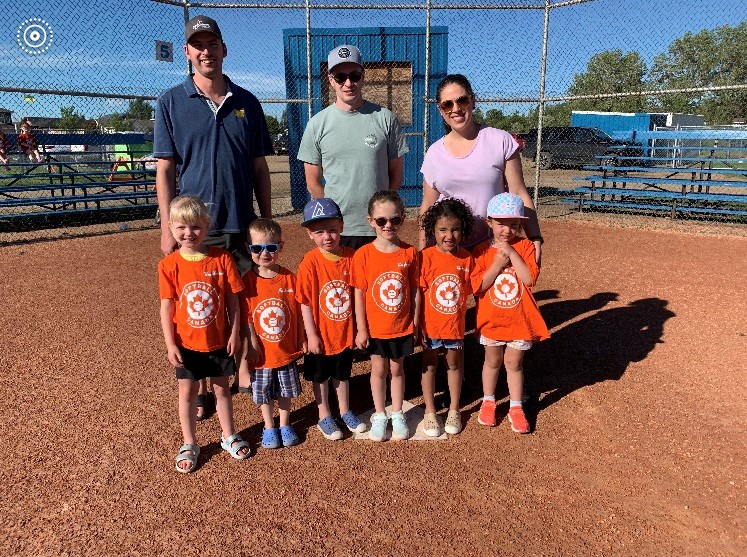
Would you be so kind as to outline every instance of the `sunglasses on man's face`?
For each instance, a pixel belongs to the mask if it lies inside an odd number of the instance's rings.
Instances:
[[[439,106],[440,109],[446,112],[451,111],[454,107],[455,103],[458,108],[464,108],[468,106],[470,102],[471,98],[469,95],[464,95],[459,97],[455,101],[451,100],[446,100],[440,103]]]
[[[282,244],[282,243],[260,244],[251,244],[247,243],[247,247],[251,253],[256,254],[261,254],[264,250],[271,254],[277,252]]]
[[[388,219],[383,217],[373,219],[375,223],[378,227],[383,228],[388,222],[393,226],[399,226],[403,222],[403,218],[399,216],[396,216]]]
[[[348,73],[340,72],[332,74],[333,79],[339,84],[342,85],[349,79],[353,83],[359,82],[362,77],[362,72],[358,71],[352,71]]]

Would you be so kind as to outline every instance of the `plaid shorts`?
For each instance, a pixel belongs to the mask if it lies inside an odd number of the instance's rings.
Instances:
[[[293,362],[285,366],[277,368],[261,368],[250,372],[252,392],[254,402],[259,405],[271,403],[272,400],[276,400],[280,397],[293,398],[298,397],[301,393],[301,384],[296,362]]]
[[[530,349],[533,345],[532,341],[523,340],[505,341],[501,341],[490,339],[484,336],[480,336],[480,344],[487,346],[506,346],[516,350],[522,351],[526,351]]]

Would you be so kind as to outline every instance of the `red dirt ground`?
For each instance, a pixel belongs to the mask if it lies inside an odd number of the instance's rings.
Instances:
[[[554,337],[530,350],[526,363],[528,387],[541,396],[532,413],[535,431],[526,437],[513,434],[504,419],[495,430],[477,425],[480,350],[469,350],[464,433],[441,442],[327,442],[316,430],[313,397],[308,384],[294,406],[294,420],[304,442],[292,449],[261,450],[246,462],[235,461],[220,449],[217,416],[198,425],[203,452],[197,472],[183,476],[174,471],[174,456],[181,442],[176,411],[176,384],[166,359],[158,318],[156,275],[158,231],[150,230],[105,236],[0,247],[3,264],[3,348],[0,356],[3,466],[0,548],[8,555],[470,555],[747,555],[746,441],[747,301],[745,294],[747,238],[613,228],[586,223],[547,221],[543,226],[546,243],[543,272],[535,292]],[[242,434],[256,449],[261,431],[260,413],[247,396],[236,397],[235,415]],[[295,224],[284,220],[286,243],[282,261],[293,269],[310,244]],[[366,363],[359,363],[351,383],[354,410],[362,412],[371,406]],[[416,357],[408,364],[408,399],[420,403]]]

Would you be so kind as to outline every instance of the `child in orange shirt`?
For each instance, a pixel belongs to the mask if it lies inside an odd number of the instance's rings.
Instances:
[[[510,403],[508,418],[514,432],[525,434],[531,431],[522,407],[523,383],[523,354],[536,342],[549,338],[549,332],[532,295],[531,288],[536,282],[540,270],[536,262],[534,243],[517,235],[525,218],[523,202],[519,196],[506,192],[493,197],[488,204],[487,219],[492,238],[476,247],[474,254],[476,268],[472,278],[473,291],[478,298],[477,327],[481,344],[485,345],[485,358],[482,375],[484,395],[478,419],[480,425],[496,426],[496,408],[495,393],[498,374],[502,363],[506,366]]]
[[[371,387],[375,410],[371,419],[370,440],[381,441],[385,438],[388,421],[385,404],[387,375],[391,372],[392,420],[392,440],[403,440],[409,438],[409,430],[402,409],[405,385],[403,362],[405,356],[412,354],[419,329],[419,303],[417,253],[414,247],[400,240],[397,233],[404,219],[404,203],[395,191],[385,190],[374,194],[368,204],[368,223],[376,231],[376,239],[356,251],[353,260],[353,285],[355,289],[356,345],[360,350],[368,349],[371,355]]]
[[[299,443],[299,438],[290,423],[291,399],[300,396],[301,387],[296,361],[306,350],[299,304],[295,299],[296,277],[292,272],[277,263],[282,247],[281,226],[271,219],[261,218],[253,221],[248,228],[248,248],[253,262],[252,267],[241,277],[245,288],[242,294],[242,320],[249,343],[246,354],[241,363],[239,371],[240,384],[245,384],[248,374],[251,385],[254,402],[260,406],[264,424],[262,448],[273,449],[282,446],[289,447]],[[274,415],[274,400],[278,400],[280,428],[275,428]],[[247,387],[239,387],[240,392],[248,392]]]
[[[448,369],[448,382],[450,398],[450,406],[444,428],[448,434],[457,434],[461,432],[462,426],[459,404],[463,375],[463,355],[465,328],[466,300],[471,292],[470,277],[474,264],[471,254],[459,245],[462,239],[471,236],[473,225],[473,215],[471,210],[462,200],[447,198],[432,205],[423,216],[421,225],[428,240],[435,241],[435,245],[425,248],[419,255],[420,277],[419,282],[422,300],[420,321],[424,342],[423,363],[424,367],[421,379],[425,407],[424,434],[437,438],[441,433],[441,425],[436,415],[435,398],[435,376],[440,350],[445,350]]]
[[[196,438],[196,428],[198,381],[211,376],[216,398],[217,412],[222,430],[221,447],[237,459],[244,459],[250,456],[250,447],[234,430],[232,402],[227,379],[236,372],[234,355],[241,352],[241,343],[239,321],[240,313],[238,293],[244,288],[230,252],[215,247],[207,247],[202,244],[209,228],[209,213],[204,203],[195,196],[178,196],[171,201],[169,213],[169,227],[180,248],[159,262],[160,318],[169,361],[175,368],[179,386],[179,416],[184,442],[176,458],[176,471],[183,473],[192,472],[196,467],[200,451]]]
[[[352,289],[350,285],[354,250],[340,245],[340,236],[343,230],[343,218],[339,207],[331,198],[309,200],[304,209],[304,220],[302,224],[317,247],[306,254],[298,268],[297,291],[297,300],[301,305],[309,352],[304,357],[304,378],[312,382],[319,415],[318,428],[328,440],[340,440],[343,435],[329,408],[329,385],[330,379],[337,395],[341,421],[351,433],[363,433],[366,427],[349,408],[349,382],[353,361],[353,336],[354,322]]]

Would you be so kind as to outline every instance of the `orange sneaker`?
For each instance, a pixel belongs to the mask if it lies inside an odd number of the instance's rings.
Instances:
[[[509,408],[508,417],[512,430],[517,433],[526,434],[530,432],[530,426],[527,420],[522,407],[520,405]]]
[[[485,426],[494,427],[496,426],[496,418],[495,414],[496,406],[496,401],[492,400],[483,400],[478,417],[478,423]]]

